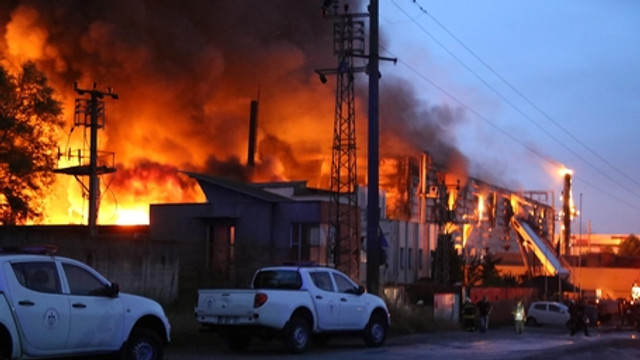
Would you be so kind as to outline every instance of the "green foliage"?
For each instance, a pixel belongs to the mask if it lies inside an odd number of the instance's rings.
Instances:
[[[488,247],[485,250],[484,256],[482,258],[482,284],[485,286],[493,286],[502,284],[502,279],[496,265],[502,260],[499,258],[495,258]]]
[[[470,255],[463,256],[462,264],[465,268],[465,279],[464,284],[469,285],[474,285],[478,283],[482,280],[482,258],[479,254],[475,253]]]
[[[54,98],[53,89],[48,85],[46,77],[36,67],[33,62],[27,62],[22,65],[20,74],[13,75],[0,65],[0,217],[5,224],[22,224],[30,220],[38,221],[42,215],[42,200],[47,190],[53,183],[55,178],[52,172],[56,163],[56,152],[57,140],[56,135],[63,124],[61,103]]]
[[[628,256],[635,257],[640,256],[640,239],[633,234],[631,234],[621,241],[618,251],[618,255],[623,256]]]
[[[516,279],[506,279],[498,272],[497,265],[502,260],[499,258],[495,258],[487,246],[482,254],[475,253],[471,255],[462,256],[462,265],[465,270],[465,284],[470,285],[475,285],[480,284],[484,286],[495,286],[503,284],[507,282],[512,282]]]
[[[401,335],[418,333],[441,330],[456,330],[460,327],[458,321],[446,321],[435,319],[433,315],[433,306],[409,305],[395,305],[387,303],[392,321],[389,329],[389,333],[395,335]]]

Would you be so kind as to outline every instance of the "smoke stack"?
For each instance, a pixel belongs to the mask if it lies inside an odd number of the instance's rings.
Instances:
[[[427,203],[426,199],[431,193],[428,184],[428,172],[431,166],[431,158],[428,153],[423,152],[420,157],[420,168],[419,172],[420,182],[419,188],[420,210],[420,221],[423,225],[427,220]]]
[[[255,161],[255,151],[257,138],[257,134],[258,100],[251,100],[250,117],[249,131],[248,152],[248,156],[247,165],[250,167],[254,167]]]

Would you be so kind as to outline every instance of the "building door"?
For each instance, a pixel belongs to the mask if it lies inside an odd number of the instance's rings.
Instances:
[[[207,260],[210,275],[215,285],[230,285],[235,275],[233,269],[235,238],[235,226],[227,223],[212,224],[209,229],[208,246],[208,256]]]

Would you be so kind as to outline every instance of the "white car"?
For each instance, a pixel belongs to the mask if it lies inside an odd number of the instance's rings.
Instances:
[[[553,325],[568,326],[570,315],[568,307],[561,303],[553,301],[539,301],[535,302],[532,302],[528,310],[526,324],[530,326],[541,325]]]

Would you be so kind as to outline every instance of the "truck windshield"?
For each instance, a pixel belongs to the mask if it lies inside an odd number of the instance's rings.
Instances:
[[[253,287],[257,289],[300,289],[302,283],[300,275],[297,271],[291,270],[267,270],[261,271],[255,276]]]

